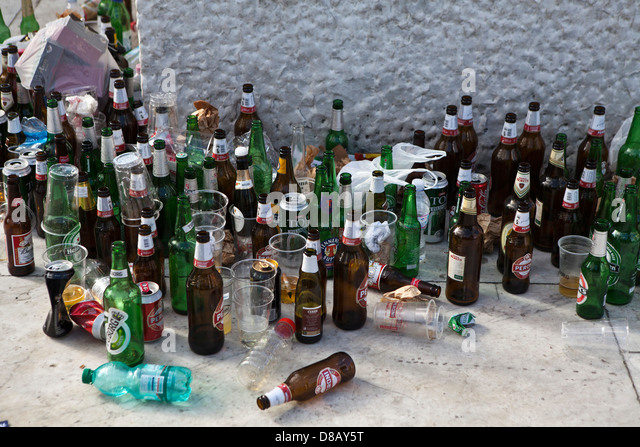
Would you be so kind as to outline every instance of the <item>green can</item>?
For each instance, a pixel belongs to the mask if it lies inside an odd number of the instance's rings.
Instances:
[[[447,193],[448,181],[445,174],[439,171],[433,171],[424,173],[423,178],[425,188],[425,192],[429,200],[430,207],[427,226],[424,231],[427,243],[438,243],[444,240],[446,232],[445,227],[447,216]]]

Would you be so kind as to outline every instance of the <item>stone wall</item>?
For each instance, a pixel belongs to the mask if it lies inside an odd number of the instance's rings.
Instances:
[[[521,2],[494,0],[442,2],[428,1],[246,0],[224,1],[196,0],[137,0],[144,93],[160,91],[169,69],[174,70],[181,117],[191,112],[193,100],[206,99],[221,110],[221,126],[230,132],[239,108],[242,82],[254,82],[258,109],[267,132],[276,147],[291,143],[291,123],[304,122],[308,144],[322,144],[330,123],[332,98],[343,98],[345,106],[345,126],[357,152],[378,152],[381,145],[410,140],[414,128],[426,130],[428,146],[434,144],[442,126],[446,104],[459,104],[460,97],[470,88],[474,103],[474,123],[480,138],[480,171],[487,171],[491,153],[498,141],[506,112],[518,113],[518,130],[522,130],[529,100],[541,102],[542,128],[549,152],[552,138],[559,131],[569,134],[569,164],[573,166],[573,154],[588,127],[594,104],[601,103],[607,106],[607,142],[638,102],[640,62],[634,49],[640,37],[636,21],[637,5],[635,0],[608,1],[544,0]],[[475,73],[475,87],[471,82],[470,69]]]

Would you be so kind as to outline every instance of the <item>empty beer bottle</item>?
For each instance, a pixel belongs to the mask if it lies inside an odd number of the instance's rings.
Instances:
[[[397,221],[396,238],[396,254],[393,265],[397,269],[404,275],[412,277],[418,276],[420,256],[420,249],[421,227],[417,217],[416,194],[416,188],[414,184],[410,184],[405,186],[402,209],[401,214]]]
[[[297,340],[302,343],[309,344],[316,343],[322,338],[323,330],[323,302],[322,281],[319,271],[316,251],[311,248],[306,248],[303,253],[303,258],[295,294],[295,325],[296,329],[295,334]]]
[[[96,243],[96,255],[97,259],[101,260],[107,265],[111,265],[112,245],[115,241],[121,240],[121,227],[114,213],[109,187],[98,187],[97,210],[97,219],[94,228],[94,232]]]
[[[122,80],[116,80],[114,83],[114,91],[113,104],[111,114],[108,118],[111,123],[116,122],[120,124],[122,131],[125,143],[135,145],[138,133],[138,126],[137,121],[131,109],[124,81]]]
[[[78,178],[78,183],[76,191],[79,204],[78,210],[79,214],[79,220],[81,224],[80,235],[80,244],[86,248],[88,253],[88,257],[92,259],[96,258],[97,254],[95,231],[95,225],[97,221],[97,211],[96,200],[90,185],[87,171],[79,171]]]
[[[116,155],[116,151],[113,136],[113,131],[111,127],[103,127],[101,131],[100,158],[102,165],[108,163],[112,163]]]
[[[461,157],[471,162],[472,169],[475,169],[477,155],[478,137],[473,124],[473,114],[472,97],[468,95],[464,95],[461,99],[461,107],[458,114],[458,125],[462,152]]]
[[[591,144],[591,146],[589,154],[588,159],[592,159],[596,163],[596,167],[602,166],[602,141],[599,139],[594,139]],[[601,169],[596,169],[595,179],[597,196],[601,197],[603,193],[604,176]]]
[[[27,35],[31,37],[40,29],[38,21],[36,19],[32,0],[22,0],[22,19],[20,23],[20,33]]]
[[[629,303],[633,297],[637,270],[638,253],[640,249],[640,237],[636,224],[637,198],[637,185],[630,184],[625,187],[624,200],[614,199],[611,214],[612,224],[609,230],[607,242],[607,260],[610,265],[610,271],[606,302],[610,304],[620,305]]]
[[[163,290],[164,281],[164,271],[163,267],[156,252],[150,226],[145,224],[141,224],[138,229],[138,234],[137,255],[132,267],[132,274],[134,282],[138,284],[145,281],[157,284],[165,295],[167,291]]]
[[[67,145],[67,141],[64,135],[55,135],[54,141],[55,149],[55,155],[59,163],[71,163],[72,161],[68,152]]]
[[[587,319],[598,319],[602,317],[604,313],[605,300],[607,295],[608,278],[610,271],[609,264],[606,259],[608,231],[611,224],[605,219],[600,218],[595,220],[590,253],[582,264],[578,288],[576,306],[576,313],[581,317]]]
[[[215,160],[212,156],[209,155],[204,157],[203,164],[203,184],[201,189],[210,191],[218,190],[217,175]],[[208,204],[204,205],[203,209],[207,209],[213,205]],[[209,196],[205,193],[204,197],[201,197],[201,200],[205,200]]]
[[[263,193],[259,195],[258,200],[256,225],[251,235],[253,256],[256,259],[260,253],[264,248],[269,246],[269,240],[276,234],[280,233],[280,229],[274,219],[270,203],[267,202],[268,193]]]
[[[41,226],[44,216],[44,202],[46,194],[48,174],[47,159],[47,154],[43,151],[38,151],[36,154],[35,177],[35,183],[33,193],[35,205],[36,223],[36,229],[39,236],[44,238],[44,231]]]
[[[455,182],[452,180],[456,177],[462,158],[462,149],[457,120],[457,107],[454,105],[449,105],[446,109],[445,118],[442,132],[434,147],[434,150],[444,151],[447,155],[432,163],[432,170],[443,172],[448,180],[447,194],[447,208],[450,209],[455,205],[456,189]]]
[[[366,199],[366,211],[383,210],[387,211],[388,205],[384,182],[384,173],[380,170],[373,170],[371,177],[369,190]]]
[[[527,115],[525,121],[524,128],[517,141],[517,145],[522,161],[529,163],[531,167],[530,171],[531,181],[531,193],[533,197],[536,197],[540,174],[544,163],[545,150],[546,146],[541,133],[540,104],[534,101],[529,103]]]
[[[333,150],[337,147],[342,147],[349,154],[349,143],[348,138],[344,129],[343,108],[343,100],[339,99],[334,99],[332,105],[332,117],[330,129],[325,139],[325,150]]]
[[[35,269],[34,251],[33,244],[31,226],[31,222],[25,201],[22,197],[20,191],[20,179],[16,174],[12,174],[7,177],[6,184],[7,210],[3,225],[6,241],[8,263],[7,264],[9,273],[13,276],[23,276],[33,273]]]
[[[253,252],[252,245],[252,234],[255,228],[258,204],[257,198],[249,170],[249,163],[246,148],[242,147],[244,151],[241,153],[238,147],[236,152],[237,158],[237,178],[234,191],[233,206],[231,213],[233,217],[234,225],[235,255],[237,261],[251,257]]]
[[[504,250],[506,237],[511,229],[518,208],[521,203],[527,203],[530,217],[529,223],[533,222],[535,215],[535,205],[530,194],[531,183],[530,174],[530,164],[527,162],[520,162],[517,175],[513,187],[513,193],[505,200],[504,208],[502,213],[500,250],[498,252],[497,263],[497,267],[500,273],[503,273],[504,261]]]
[[[517,172],[518,165],[521,161],[521,157],[517,143],[516,113],[507,113],[505,119],[499,145],[493,150],[491,161],[490,175],[491,175],[487,210],[493,217],[497,217],[501,216],[506,198],[509,196],[511,187],[513,185]]]
[[[262,410],[292,401],[304,401],[326,392],[340,384],[351,380],[355,375],[356,369],[353,360],[347,353],[338,352],[325,359],[295,371],[282,383],[257,399],[257,405]]]
[[[582,172],[584,168],[584,164],[589,155],[591,145],[596,138],[602,142],[602,162],[601,171],[603,176],[607,177],[608,161],[609,152],[604,140],[605,134],[605,106],[596,105],[594,109],[591,122],[586,135],[580,144],[577,150],[576,161],[576,166],[575,170],[576,174]]]
[[[87,172],[89,180],[89,184],[92,190],[94,197],[97,195],[97,191],[100,171],[101,171],[100,157],[99,149],[92,144],[90,140],[85,139],[82,143],[81,148],[81,156],[79,169]]]
[[[59,116],[65,138],[73,149],[75,158],[70,160],[70,163],[79,166],[80,151],[78,138],[74,128],[68,119],[62,96],[60,92],[51,92],[51,98],[57,100],[58,112]]]
[[[554,213],[553,224],[553,245],[551,257],[552,266],[559,267],[559,253],[558,240],[564,236],[578,234],[587,236],[588,228],[583,225],[579,208],[579,186],[578,181],[574,179],[570,179],[566,185],[562,204],[560,209]]]
[[[361,328],[366,323],[367,313],[366,305],[368,289],[368,257],[361,244],[361,229],[358,221],[354,218],[353,213],[349,213],[346,218],[344,231],[334,259],[334,278],[332,320],[338,328],[345,330],[353,330]]]
[[[171,181],[164,139],[156,139],[154,142],[153,159],[153,173],[152,182],[155,188],[158,198],[163,205],[157,222],[159,236],[164,246],[168,246],[169,241],[173,235],[176,222],[177,198],[175,187]]]
[[[120,195],[119,186],[116,177],[114,163],[109,162],[104,164],[102,169],[101,178],[98,183],[99,187],[106,186],[109,190],[113,212],[118,222],[122,223]],[[122,234],[124,238],[124,229],[122,229]]]
[[[44,149],[47,154],[51,156],[56,155],[55,140],[56,136],[61,134],[65,139],[67,153],[70,160],[74,160],[74,147],[72,147],[70,142],[64,136],[64,131],[58,109],[58,103],[54,98],[47,101],[47,139],[44,146]]]
[[[272,166],[267,156],[263,133],[262,122],[258,120],[253,120],[251,126],[251,131],[249,145],[249,155],[251,162],[251,167],[253,175],[254,186],[256,194],[267,193],[271,192],[272,174]]]
[[[615,182],[609,180],[604,182],[603,193],[602,197],[597,205],[597,207],[594,221],[590,228],[589,236],[591,237],[594,230],[594,226],[595,222],[599,219],[605,219],[611,226],[612,222],[611,208],[613,201],[615,198],[615,191],[616,187]]]
[[[368,275],[368,286],[383,293],[394,291],[401,287],[412,285],[418,288],[423,295],[434,297],[439,297],[441,293],[441,287],[435,284],[415,278],[407,277],[391,266],[370,261]]]
[[[151,177],[153,173],[153,156],[151,148],[149,144],[149,139],[148,134],[143,132],[139,132],[136,138],[136,150],[141,157]]]
[[[146,207],[141,210],[140,225],[148,225],[151,230],[151,234],[154,244],[154,250],[158,256],[159,262],[164,263],[163,259],[165,259],[168,255],[168,253],[159,237],[159,233],[157,229],[157,226],[155,209],[150,207]]]
[[[292,192],[301,192],[299,185],[296,180],[294,174],[294,170],[291,152],[291,148],[287,146],[282,146],[279,151],[279,165],[275,179],[272,184],[270,192],[280,193],[283,196]],[[278,203],[282,199],[274,198],[273,202],[274,208],[274,213],[276,220],[279,213],[279,207]]]
[[[103,293],[103,304],[105,312],[105,331],[107,351],[107,357],[109,361],[119,361],[129,366],[134,366],[142,362],[144,357],[144,334],[141,295],[141,290],[132,280],[127,259],[125,241],[115,241],[112,245],[112,261],[110,275],[110,282]]]
[[[553,145],[547,166],[544,173],[540,179],[540,185],[536,199],[536,210],[533,228],[534,241],[534,245],[536,249],[547,252],[551,252],[553,248],[553,228],[555,224],[556,213],[560,211],[567,180],[564,176],[564,171],[565,161],[563,157],[563,144],[559,141],[555,141]]]
[[[216,165],[218,190],[226,196],[229,202],[227,209],[232,209],[236,178],[237,174],[235,169],[231,163],[229,156],[229,150],[227,146],[226,133],[223,129],[215,129],[213,137],[213,141],[212,154],[215,159]],[[231,229],[231,220],[227,218],[227,227]]]
[[[7,113],[7,136],[5,142],[7,148],[14,146],[18,146],[24,143],[26,139],[26,136],[22,128],[20,120],[18,113],[12,111]]]
[[[322,291],[322,313],[323,322],[327,312],[326,302],[327,280],[328,278],[327,269],[323,260],[322,253],[320,236],[320,232],[316,229],[311,228],[308,232],[306,247],[315,250],[317,257],[317,261],[318,269],[321,281]]]
[[[351,174],[344,172],[340,174],[339,204],[340,208],[340,215],[339,238],[341,238],[343,233],[346,219],[346,217],[354,208],[354,198],[352,188],[352,181]],[[329,268],[330,272],[333,268]]]
[[[381,156],[380,163],[383,170],[390,170],[394,169],[393,167],[392,146],[388,145],[384,145],[381,150]],[[384,186],[388,207],[388,209],[394,212],[396,211],[396,207],[397,185],[393,183],[388,183]]]
[[[457,192],[456,203],[453,213],[450,217],[449,222],[449,226],[447,236],[447,242],[451,236],[451,231],[458,222],[460,218],[460,211],[462,204],[464,196],[464,192],[467,188],[471,187],[471,182],[463,180],[457,188]]]
[[[596,178],[597,166],[596,161],[592,159],[587,159],[585,163],[585,167],[581,175],[579,183],[579,207],[580,219],[582,223],[580,234],[587,236],[590,229],[595,218],[595,214],[598,198]]]
[[[322,163],[326,166],[328,182],[332,191],[338,192],[339,188],[337,177],[337,174],[335,162],[335,154],[333,149],[326,149],[323,155]]]
[[[185,192],[184,181],[185,183],[185,169],[189,166],[188,155],[186,152],[178,152],[176,155],[176,175],[175,188],[177,193]]]
[[[171,304],[174,311],[179,314],[186,315],[187,311],[186,281],[193,267],[192,262],[194,257],[196,241],[195,228],[192,218],[191,210],[189,201],[185,194],[180,194],[177,200],[178,208],[178,212],[175,229],[174,233],[168,245],[169,261],[169,274],[171,298]]]
[[[192,207],[197,208],[199,200],[198,187],[197,173],[195,168],[189,165],[184,172],[184,193],[189,197],[190,201]]]
[[[234,133],[235,137],[240,137],[251,130],[252,121],[260,119],[257,112],[257,108],[254,95],[254,86],[250,83],[245,83],[242,87],[242,96],[240,106],[240,112],[234,124]]]
[[[479,296],[479,284],[481,267],[483,238],[484,234],[482,227],[477,222],[476,190],[472,187],[465,189],[461,209],[460,221],[452,228],[449,243],[449,251],[445,295],[450,302],[457,305],[467,305],[476,302]]]
[[[33,89],[33,100],[34,114],[33,116],[41,121],[47,126],[47,108],[44,89],[43,85],[36,85]]]
[[[502,285],[505,291],[514,294],[521,294],[526,292],[529,288],[533,249],[533,240],[530,230],[530,218],[529,205],[525,202],[520,202],[511,228],[506,236],[504,245],[505,257],[505,266],[502,279]]]
[[[640,167],[640,106],[635,108],[634,115],[625,143],[620,147],[617,158],[617,173],[620,173],[621,168],[625,167],[632,169],[635,173]]]
[[[33,116],[33,108],[30,97],[29,92],[22,84],[19,75],[16,79],[17,87],[17,111],[21,118],[29,118]]]
[[[622,167],[619,171],[616,182],[616,191],[615,198],[623,198],[626,185],[631,184],[632,182],[633,171],[630,168]]]
[[[196,244],[193,261],[193,269],[186,281],[188,324],[188,340],[190,348],[194,353],[201,355],[208,355],[216,353],[222,349],[224,342],[223,311],[223,281],[215,266],[209,231],[199,231],[196,235]]]

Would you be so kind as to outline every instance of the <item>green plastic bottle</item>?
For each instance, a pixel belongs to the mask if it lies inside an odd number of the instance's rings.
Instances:
[[[192,376],[191,370],[185,367],[147,364],[140,364],[134,367],[130,367],[121,362],[108,362],[93,370],[85,367],[82,374],[82,383],[91,384],[105,395],[116,397],[129,394],[137,399],[170,402],[185,402],[190,397]]]
[[[110,275],[110,284],[106,288],[103,295],[103,305],[105,312],[105,332],[108,361],[119,361],[129,366],[134,366],[142,362],[144,357],[144,335],[141,294],[141,290],[134,282],[129,268],[126,249],[124,240],[113,241],[112,248],[112,263]]]
[[[396,254],[393,266],[400,271],[403,275],[413,278],[418,276],[419,269],[421,225],[417,217],[416,192],[416,187],[412,184],[407,184],[405,188],[401,214],[397,222],[396,241]]]

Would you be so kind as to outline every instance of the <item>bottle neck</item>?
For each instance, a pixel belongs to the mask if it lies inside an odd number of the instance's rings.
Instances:
[[[263,204],[264,203],[258,203],[258,207],[257,224],[264,224],[268,225],[272,223],[274,219],[272,210],[271,205],[267,203]]]
[[[597,176],[596,169],[592,169],[585,167],[581,175],[579,186],[584,189],[592,189],[596,188]]]
[[[502,144],[509,145],[515,145],[517,140],[517,132],[516,123],[511,123],[505,121],[502,132],[500,140]]]
[[[547,173],[551,174],[555,172],[555,173],[559,173],[560,176],[564,175],[564,169],[565,163],[563,150],[557,149],[553,149],[550,155],[547,169]]]
[[[37,160],[36,162],[35,169],[35,177],[36,181],[42,181],[46,182],[47,181],[48,173],[48,169],[46,160],[42,160],[42,161]]]
[[[517,197],[521,199],[525,198],[529,195],[531,182],[530,175],[529,171],[524,172],[518,171],[516,178],[514,182],[514,192]]]
[[[460,216],[459,221],[461,225],[469,226],[475,224],[477,221],[477,212],[476,199],[475,197],[471,198],[463,197],[460,209]]]
[[[524,130],[531,133],[539,133],[541,128],[540,121],[540,111],[535,111],[529,110],[525,121]]]
[[[18,134],[22,132],[22,129],[19,116],[15,118],[8,120],[7,129],[8,134]]]
[[[292,162],[291,154],[281,154],[279,158],[279,167],[277,173],[278,176],[285,176],[285,178],[290,180],[294,179],[293,167]],[[291,183],[293,182],[288,182]]]
[[[109,218],[114,216],[113,204],[110,196],[103,197],[99,196],[97,200],[97,216],[100,218]]]
[[[635,110],[634,117],[627,137],[626,142],[640,142],[640,110]]]
[[[525,233],[529,232],[530,228],[530,216],[529,212],[525,212],[517,211],[514,219],[513,226],[514,231],[518,233]]]
[[[194,255],[194,268],[202,270],[213,268],[214,266],[213,254],[211,244],[207,242],[207,243],[196,242],[196,245]]]
[[[224,161],[229,159],[229,152],[227,146],[226,139],[214,139],[212,150],[214,159],[218,162]]]
[[[130,180],[129,195],[133,198],[140,198],[148,196],[148,192],[145,175],[144,173],[131,173]]]
[[[606,255],[607,240],[608,236],[608,232],[604,231],[600,231],[594,230],[592,237],[592,245],[590,253],[593,256],[599,258],[604,258]]]
[[[311,240],[307,239],[306,246],[305,248],[310,248],[315,250],[317,255],[317,260],[320,261],[322,256],[321,244],[319,239],[317,240]],[[316,265],[317,267],[317,262]]]
[[[96,208],[96,203],[89,184],[88,182],[80,182],[77,187],[77,191],[78,201],[79,207],[86,211],[92,210]]]
[[[590,125],[587,134],[593,137],[603,137],[605,133],[605,116],[603,113],[602,115],[598,114],[594,114]]]
[[[131,283],[130,272],[126,254],[126,251],[122,250],[115,250],[114,248],[112,256],[112,265],[110,273],[110,284],[125,283]]]
[[[342,131],[343,129],[343,110],[341,109],[333,109],[332,115],[331,130],[334,131]]]
[[[247,114],[252,114],[256,112],[256,108],[255,99],[253,92],[242,92],[241,104],[240,108],[242,113]]]
[[[104,163],[112,163],[115,157],[115,152],[116,152],[114,143],[113,136],[109,135],[108,137],[103,135],[101,139],[101,161],[104,165]]]
[[[178,218],[176,220],[176,225],[174,233],[176,237],[182,239],[180,240],[185,240],[187,236],[191,239],[195,239],[195,225],[192,218],[190,206],[188,202],[179,202],[178,214]]]
[[[458,171],[458,174],[456,182],[457,186],[459,186],[461,182],[466,181],[471,182],[472,180],[472,169],[470,168],[466,168],[460,167]]]
[[[401,218],[403,222],[405,222],[410,219],[417,219],[417,215],[416,196],[415,191],[406,189],[401,213]]]
[[[159,178],[169,178],[169,171],[167,157],[165,149],[154,149],[153,154],[153,173],[154,177]]]
[[[458,118],[458,126],[462,127],[465,126],[473,126],[473,114],[472,105],[470,104],[468,105],[462,105]]]
[[[370,186],[370,192],[374,193],[384,193],[385,190],[384,185],[384,178],[381,176],[372,176]]]
[[[116,110],[125,110],[129,109],[129,102],[126,90],[125,88],[115,88],[114,92],[113,103],[113,108]]]
[[[442,135],[447,136],[454,137],[458,135],[458,125],[457,116],[453,115],[445,114],[444,124],[442,130]]]
[[[305,254],[303,257],[303,259],[301,267],[301,271],[307,273],[313,274],[318,272],[319,271],[318,266],[317,256],[309,256]]]
[[[48,134],[53,135],[61,134],[63,132],[62,127],[60,116],[57,108],[47,107],[47,130]]]
[[[353,221],[347,218],[345,225],[341,242],[345,245],[350,246],[356,246],[360,245],[361,241],[361,229],[359,223]]]
[[[151,231],[150,235],[153,239],[154,238],[158,236],[156,221],[154,217],[145,217],[141,216],[140,225],[147,225],[150,227]]]
[[[152,234],[144,235],[139,234],[138,238],[137,247],[137,253],[138,257],[149,257],[153,256],[155,252],[154,249],[154,243]]]

